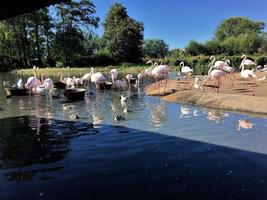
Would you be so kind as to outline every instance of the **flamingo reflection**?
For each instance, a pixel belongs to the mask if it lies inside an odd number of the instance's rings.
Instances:
[[[243,120],[241,119],[237,122],[239,123],[237,129],[239,131],[242,129],[240,128],[247,129],[252,129],[254,125],[253,123],[252,123],[248,120]]]

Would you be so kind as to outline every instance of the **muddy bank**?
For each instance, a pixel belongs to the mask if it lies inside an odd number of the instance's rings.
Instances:
[[[259,82],[252,81],[240,79],[239,75],[237,73],[234,85],[232,86],[227,78],[223,79],[224,83],[219,89],[219,93],[211,80],[209,81],[205,87],[201,90],[197,90],[193,88],[194,81],[194,77],[187,81],[168,80],[168,82],[164,91],[164,84],[162,83],[159,90],[155,86],[151,86],[146,88],[146,94],[153,96],[161,96],[166,101],[183,103],[190,104],[212,108],[228,110],[240,112],[254,113],[267,115],[267,80]],[[258,74],[259,77],[267,74]]]
[[[243,112],[248,112],[260,114],[267,114],[267,98],[265,97],[259,97],[249,96],[230,94],[217,94],[204,92],[190,91],[180,91],[163,97],[164,100],[172,102],[176,102],[185,103],[202,106],[210,108],[214,108],[228,110]]]

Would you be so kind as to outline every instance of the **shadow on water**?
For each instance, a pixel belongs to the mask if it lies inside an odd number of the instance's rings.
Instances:
[[[267,175],[267,155],[256,153],[195,141],[118,126],[105,125],[95,128],[93,124],[76,121],[67,121],[23,116],[10,118],[0,119],[0,199],[105,199],[109,198],[116,199],[164,199],[168,198],[205,199],[262,199],[266,199]]]

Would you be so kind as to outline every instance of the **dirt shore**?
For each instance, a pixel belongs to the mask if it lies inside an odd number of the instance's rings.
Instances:
[[[177,102],[190,104],[202,106],[210,108],[214,108],[234,111],[241,112],[245,112],[261,114],[267,115],[267,72],[257,72],[257,79],[264,78],[262,77],[266,76],[265,80],[258,81],[252,80],[245,80],[241,78],[239,74],[235,74],[235,78],[234,85],[231,84],[229,76],[222,79],[223,84],[219,87],[215,87],[215,81],[211,80],[207,81],[205,85],[202,89],[197,90],[193,87],[195,78],[193,77],[187,80],[168,80],[166,87],[164,92],[164,81],[160,82],[159,92],[156,84],[151,85],[146,88],[146,94],[154,96],[162,96],[164,100],[171,102]],[[198,76],[202,80],[204,77]],[[203,84],[201,80],[199,84]]]

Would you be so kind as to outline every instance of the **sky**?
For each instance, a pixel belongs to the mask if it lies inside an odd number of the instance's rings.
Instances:
[[[144,39],[162,39],[169,45],[169,49],[180,48],[184,48],[191,40],[195,40],[199,42],[204,42],[211,39],[217,26],[224,20],[230,17],[239,16],[248,17],[249,19],[263,21],[267,25],[267,0],[93,0],[96,7],[96,16],[100,17],[102,24],[111,5],[117,2],[121,3],[126,9],[130,17],[136,20],[144,23]],[[95,32],[101,36],[103,33],[103,28],[101,24],[100,26]],[[267,31],[267,27],[265,27],[265,31]]]

